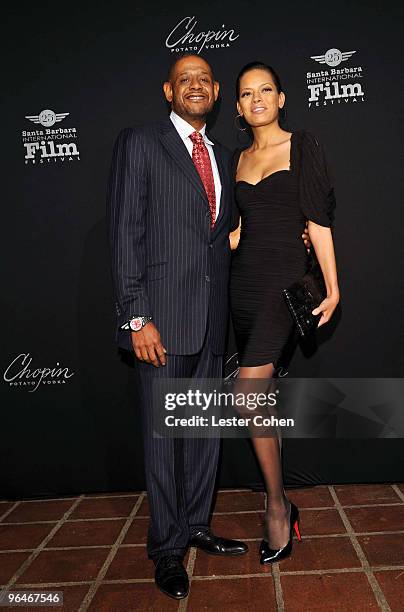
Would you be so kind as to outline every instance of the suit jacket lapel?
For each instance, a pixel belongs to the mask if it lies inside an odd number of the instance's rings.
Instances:
[[[203,198],[208,208],[209,206],[208,198],[202,182],[189,153],[184,143],[175,128],[170,119],[163,123],[163,129],[160,135],[160,140],[163,145],[173,160],[176,162],[183,172]]]
[[[223,217],[227,198],[226,199],[227,175],[224,166],[220,148],[219,144],[209,136],[209,137],[214,143],[213,151],[214,153],[218,169],[221,183],[221,196],[220,201],[219,214],[216,220],[215,225],[215,229]]]

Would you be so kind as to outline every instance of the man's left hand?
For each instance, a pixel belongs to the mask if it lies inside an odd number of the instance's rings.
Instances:
[[[310,251],[311,243],[308,231],[308,222],[306,221],[305,229],[304,230],[302,236],[301,236],[305,245],[308,254]]]

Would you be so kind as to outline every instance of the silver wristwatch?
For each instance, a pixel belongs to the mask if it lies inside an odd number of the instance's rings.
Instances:
[[[148,322],[152,320],[152,317],[148,316],[141,316],[139,317],[135,317],[131,318],[128,322],[121,326],[121,329],[123,329],[137,332],[141,330]]]

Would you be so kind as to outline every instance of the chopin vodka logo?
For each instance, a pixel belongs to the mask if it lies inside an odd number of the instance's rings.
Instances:
[[[169,34],[165,42],[165,46],[172,52],[185,52],[198,54],[204,49],[214,49],[230,47],[233,42],[239,38],[239,34],[237,34],[233,28],[227,29],[224,23],[219,29],[203,31],[197,27],[198,22],[195,16],[188,16],[178,22]]]
[[[29,353],[22,353],[13,359],[3,372],[3,380],[11,387],[17,387],[26,389],[30,392],[36,392],[41,385],[56,385],[65,384],[75,374],[67,367],[61,367],[59,362],[56,362],[56,366],[50,367],[36,367],[32,364],[33,360]]]
[[[80,155],[77,144],[77,129],[74,127],[53,127],[56,123],[60,123],[68,117],[70,113],[56,113],[51,110],[47,109],[40,112],[39,115],[28,115],[24,118],[41,127],[41,129],[29,130],[23,130],[21,135],[25,154],[25,164],[28,165],[56,163],[67,163],[75,161],[80,161]]]
[[[366,99],[363,88],[363,70],[362,66],[339,66],[352,58],[358,51],[348,51],[342,52],[336,48],[331,48],[322,55],[315,55],[310,57],[310,59],[326,67],[319,71],[307,71],[306,76],[307,86],[309,94],[308,103],[309,108],[317,108],[343,104],[362,102]]]

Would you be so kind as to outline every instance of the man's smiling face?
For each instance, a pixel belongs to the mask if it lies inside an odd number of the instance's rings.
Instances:
[[[198,56],[188,56],[178,60],[173,67],[170,76],[170,80],[164,83],[163,87],[166,98],[171,104],[172,110],[187,122],[204,121],[211,110],[218,96],[219,89],[219,85],[213,78],[212,71],[208,63],[202,58]]]

